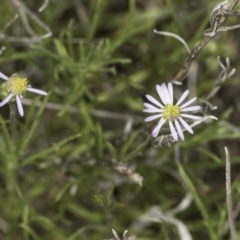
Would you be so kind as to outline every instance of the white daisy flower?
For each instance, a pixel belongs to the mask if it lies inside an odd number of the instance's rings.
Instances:
[[[42,95],[47,95],[47,92],[40,90],[32,88],[31,87],[28,83],[28,82],[27,78],[23,78],[18,75],[19,74],[14,74],[10,77],[9,78],[2,73],[0,71],[0,78],[7,81],[2,84],[1,83],[0,92],[0,97],[4,99],[2,100],[4,101],[0,102],[0,107],[1,107],[7,103],[10,102],[16,101],[19,114],[22,116],[24,115],[23,107],[22,106],[21,99],[23,99],[23,94],[27,91],[33,92]]]
[[[147,99],[153,104],[144,103],[145,109],[142,111],[150,113],[155,113],[155,115],[146,118],[144,122],[148,122],[160,118],[159,122],[152,132],[152,135],[154,138],[158,136],[162,126],[166,123],[170,124],[169,125],[172,136],[175,141],[178,141],[178,139],[184,140],[184,136],[182,128],[185,128],[189,133],[193,134],[193,130],[189,125],[184,119],[185,118],[195,120],[201,119],[201,116],[190,115],[185,112],[197,111],[201,109],[201,106],[188,106],[191,104],[198,98],[195,97],[183,104],[183,102],[189,94],[189,90],[185,91],[175,105],[174,103],[173,90],[173,86],[169,82],[167,87],[165,83],[164,84],[155,86],[157,91],[162,103],[161,103],[151,96],[146,94]]]

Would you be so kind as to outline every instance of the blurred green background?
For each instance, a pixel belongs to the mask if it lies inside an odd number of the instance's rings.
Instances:
[[[115,229],[121,239],[123,231],[128,229],[128,239],[150,240],[155,239],[230,239],[227,217],[225,181],[225,159],[224,146],[228,147],[232,165],[232,196],[237,229],[240,229],[239,219],[240,205],[239,195],[240,147],[239,136],[240,88],[239,71],[240,29],[220,33],[205,47],[194,63],[193,70],[182,86],[175,86],[176,99],[186,88],[191,90],[190,95],[204,99],[212,87],[221,69],[217,63],[217,56],[221,56],[223,63],[228,56],[232,67],[237,69],[235,75],[224,83],[216,96],[210,102],[218,107],[216,111],[208,111],[207,114],[216,116],[219,120],[200,124],[194,129],[195,135],[185,134],[185,142],[174,143],[170,148],[154,148],[151,144],[141,147],[157,122],[144,123],[143,103],[147,93],[156,96],[155,84],[171,81],[183,65],[187,57],[186,49],[176,39],[154,34],[153,29],[172,32],[183,37],[191,48],[203,38],[203,31],[209,27],[209,14],[220,1],[191,0],[193,1],[152,0],[50,0],[48,5],[42,12],[38,12],[44,1],[25,0],[21,3],[17,0],[1,0],[0,13],[0,34],[6,27],[0,42],[0,47],[6,48],[0,56],[0,71],[9,76],[15,73],[23,76],[27,76],[32,87],[50,92],[47,98],[41,98],[27,92],[24,108],[25,116],[16,120],[17,135],[11,136],[9,124],[9,106],[1,107],[0,155],[0,239],[25,240],[39,239],[50,240],[97,240],[114,238],[111,229]],[[131,180],[128,173],[121,174],[116,168],[117,164],[122,164],[143,177],[142,186]],[[225,26],[240,24],[240,17],[235,16],[227,19]],[[50,28],[52,36],[40,39]],[[6,28],[7,25],[18,12],[20,16]],[[163,222],[155,221],[158,215]]]

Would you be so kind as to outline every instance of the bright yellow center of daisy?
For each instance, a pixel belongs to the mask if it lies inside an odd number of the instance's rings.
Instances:
[[[20,95],[24,94],[28,86],[28,82],[27,78],[23,78],[16,74],[13,74],[6,83],[6,86],[9,93],[16,95]]]
[[[180,116],[180,110],[179,106],[175,105],[165,105],[163,115],[163,117],[169,121],[172,121],[176,119]]]

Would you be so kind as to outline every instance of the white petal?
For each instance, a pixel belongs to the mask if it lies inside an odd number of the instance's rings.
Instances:
[[[149,101],[162,108],[164,108],[162,104],[160,103],[154,98],[150,95],[146,95],[146,97]]]
[[[167,102],[165,98],[165,96],[163,92],[162,87],[160,85],[156,85],[156,88],[160,98],[165,105],[167,104]]]
[[[178,134],[180,137],[182,141],[184,141],[184,137],[183,132],[180,125],[177,120],[175,120],[175,124]]]
[[[196,96],[195,98],[193,98],[188,101],[181,106],[180,105],[180,109],[181,109],[189,105],[194,102],[197,98]]]
[[[195,111],[197,111],[201,109],[201,106],[190,106],[192,107],[188,107],[180,110],[182,112]]]
[[[10,101],[10,100],[13,96],[13,94],[9,94],[1,103],[0,101],[0,107],[1,107],[6,104],[6,103]]]
[[[165,96],[165,100],[166,99],[168,104],[172,104],[173,102],[172,103],[171,98],[169,94],[168,89],[165,83],[163,84],[162,85],[163,92]]]
[[[129,230],[125,230],[123,234],[123,236],[124,240],[125,240],[125,237],[128,231]]]
[[[189,92],[189,90],[186,90],[182,95],[176,104],[177,105],[181,104],[184,99],[188,96]]]
[[[168,88],[169,94],[171,98],[171,104],[173,104],[173,99],[174,101],[173,96],[173,88],[172,83],[169,82],[168,84]]]
[[[33,92],[41,95],[47,95],[47,92],[37,89],[33,88],[27,88],[27,91]]]
[[[162,117],[162,114],[159,114],[155,115],[145,118],[145,122],[148,122],[156,119]]]
[[[185,121],[180,117],[178,118],[182,124],[189,133],[193,134],[193,130],[192,129],[188,124],[186,121]]]
[[[143,104],[146,108],[151,109],[158,109],[158,108],[148,103],[145,103]]]
[[[187,118],[197,120],[199,120],[203,117],[193,115],[185,114],[180,114],[180,116]]]
[[[175,141],[178,141],[178,136],[176,131],[171,121],[169,123],[170,129],[172,136],[173,137]]]
[[[156,109],[158,108],[154,109],[144,109],[143,112],[152,113],[159,113],[165,111],[161,109]]]
[[[157,137],[163,124],[167,121],[165,120],[167,119],[161,118],[158,124],[154,129],[152,132],[152,136],[155,137]]]
[[[16,96],[16,99],[18,111],[21,117],[22,115],[23,117],[24,113],[21,101],[19,97],[20,96]]]
[[[4,80],[8,80],[9,78],[7,76],[0,72],[0,78]]]
[[[112,230],[113,234],[116,239],[116,240],[120,240],[120,239],[117,234],[115,230],[113,228]]]

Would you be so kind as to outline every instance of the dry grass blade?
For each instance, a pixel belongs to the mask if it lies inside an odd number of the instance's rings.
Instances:
[[[226,146],[224,149],[225,150],[226,160],[226,195],[227,201],[228,219],[230,228],[231,236],[233,240],[237,240],[238,239],[236,230],[235,225],[232,208],[232,203],[231,186],[231,167],[229,154],[228,149]]]
[[[175,77],[173,82],[175,83],[183,81],[187,74],[193,61],[212,38],[215,37],[216,33],[220,31],[228,31],[240,27],[239,25],[227,27],[221,27],[221,26],[228,16],[224,14],[226,10],[230,12],[233,11],[234,13],[233,9],[237,4],[240,0],[236,0],[231,4],[229,4],[227,0],[222,3],[217,5],[213,10],[211,14],[212,16],[210,22],[211,28],[204,31],[204,37],[197,46],[193,48],[189,56],[184,65],[178,72]],[[220,19],[217,15],[221,15]]]

